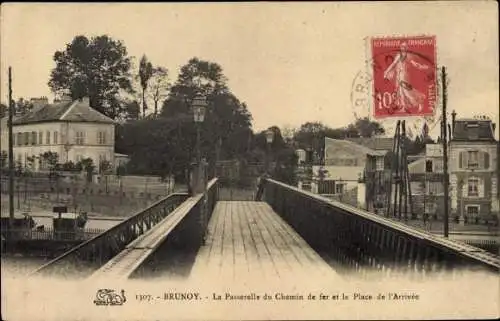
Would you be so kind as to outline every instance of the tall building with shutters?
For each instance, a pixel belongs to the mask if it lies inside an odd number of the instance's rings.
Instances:
[[[449,160],[451,211],[452,218],[475,222],[487,220],[498,217],[499,211],[497,154],[498,156],[498,143],[495,138],[495,125],[490,119],[455,119],[456,113],[452,114],[452,138],[450,142],[450,155]]]
[[[62,164],[70,161],[76,163],[85,158],[91,158],[97,168],[105,160],[114,165],[114,121],[91,107],[88,97],[78,100],[71,100],[68,96],[49,105],[47,98],[35,101],[33,111],[27,114],[13,118],[13,143],[14,161],[21,166],[27,166],[28,158],[38,157],[38,161],[33,162],[34,170],[46,170],[49,166],[38,156],[47,152],[55,152],[58,156],[58,162]],[[8,153],[8,136],[7,119],[5,116],[2,120],[1,151]]]

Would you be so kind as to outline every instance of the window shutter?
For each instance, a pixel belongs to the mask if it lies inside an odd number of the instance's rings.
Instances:
[[[478,183],[478,197],[484,197],[484,180],[481,178],[479,178]]]
[[[489,169],[489,154],[488,152],[484,152],[484,156],[483,154],[484,159],[483,161],[484,163],[483,162],[484,166],[484,169]]]
[[[464,168],[465,163],[464,158],[465,158],[464,156],[465,152],[459,152],[459,167],[460,169]]]
[[[483,167],[484,165],[485,153],[481,151],[479,151],[478,154],[478,167],[481,168],[485,168]]]

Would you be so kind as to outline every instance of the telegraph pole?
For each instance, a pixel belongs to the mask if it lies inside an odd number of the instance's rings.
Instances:
[[[442,93],[443,97],[442,116],[442,123],[441,121],[442,129],[443,158],[444,185],[444,237],[448,238],[449,230],[449,184],[448,161],[448,130],[446,113],[447,99],[446,67],[442,67],[441,80],[442,78]]]
[[[12,98],[12,69],[10,66],[8,70],[9,92],[9,98],[8,131],[8,139],[9,161],[9,218],[10,228],[12,232],[14,222],[14,166],[13,143],[13,122],[14,106]]]

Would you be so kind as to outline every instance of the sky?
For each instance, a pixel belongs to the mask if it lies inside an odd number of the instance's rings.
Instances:
[[[355,77],[363,69],[366,56],[366,37],[393,36],[435,35],[437,40],[437,57],[439,66],[446,66],[449,74],[448,110],[456,110],[458,117],[471,117],[477,114],[487,115],[498,123],[499,105],[498,6],[494,1],[387,3],[358,2],[244,3],[184,3],[164,4],[160,3],[88,4],[79,3],[63,4],[1,4],[1,77],[0,98],[2,102],[8,101],[8,66],[12,66],[13,80],[13,98],[43,96],[54,97],[47,85],[51,70],[55,65],[52,58],[55,51],[61,50],[77,35],[83,34],[88,37],[106,34],[123,42],[136,65],[144,53],[154,65],[169,68],[171,81],[175,81],[180,67],[194,56],[220,64],[228,80],[229,89],[242,101],[246,102],[253,117],[253,129],[261,130],[273,125],[297,127],[308,121],[320,121],[332,127],[345,126],[354,120],[351,94]],[[430,124],[434,134],[439,130]]]

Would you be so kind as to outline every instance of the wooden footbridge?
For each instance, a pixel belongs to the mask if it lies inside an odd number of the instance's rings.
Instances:
[[[190,257],[188,277],[239,279],[247,277],[263,279],[273,279],[304,273],[335,277],[340,269],[360,272],[372,270],[397,271],[404,273],[418,273],[455,271],[463,268],[488,271],[497,273],[500,266],[500,258],[481,249],[437,236],[389,220],[363,210],[322,197],[270,179],[262,179],[254,201],[229,201],[219,199],[219,186],[217,178],[209,182],[205,193],[192,196],[185,194],[173,194],[140,212],[107,231],[81,244],[35,271],[34,275],[67,275],[96,278],[139,278],[150,266],[158,266],[159,262],[173,262],[178,257]]]

